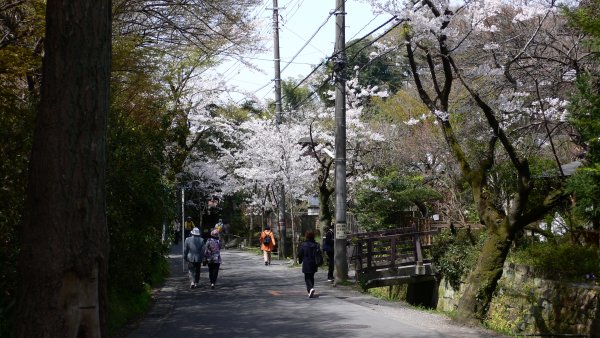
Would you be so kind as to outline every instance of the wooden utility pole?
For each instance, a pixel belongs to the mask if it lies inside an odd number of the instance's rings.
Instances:
[[[278,0],[273,0],[273,23],[274,45],[274,66],[275,76],[274,80],[275,86],[275,101],[276,121],[277,125],[282,124],[282,107],[281,96],[280,53],[279,49],[278,4]],[[279,257],[286,257],[285,247],[286,247],[285,201],[285,187],[282,181],[279,188],[278,214],[279,232],[280,236],[278,246]]]
[[[181,187],[181,224],[180,231],[181,229],[182,261],[182,271],[185,272],[186,270],[185,258],[183,252],[184,254],[185,242],[185,191],[185,187]]]
[[[334,246],[335,268],[335,279],[336,283],[348,279],[348,270],[346,240],[346,156],[346,112],[345,81],[344,69],[347,63],[345,49],[345,0],[336,0],[336,5],[334,14],[336,15],[336,38],[333,62],[334,78],[336,90],[335,93],[335,120],[336,124],[335,143],[335,188],[336,196],[335,219],[336,223],[335,230],[335,242]]]

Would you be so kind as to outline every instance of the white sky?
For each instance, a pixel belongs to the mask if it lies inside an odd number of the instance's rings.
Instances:
[[[282,79],[294,78],[298,80],[304,78],[318,64],[333,53],[335,36],[335,16],[328,13],[335,7],[336,0],[279,0],[280,30],[280,41],[281,75]],[[268,53],[253,55],[248,55],[247,61],[251,61],[258,70],[254,70],[236,61],[227,61],[218,67],[219,77],[224,80],[229,87],[234,86],[238,88],[238,93],[232,92],[222,98],[242,102],[247,96],[240,92],[256,93],[256,98],[261,102],[270,99],[274,99],[273,86],[274,70],[273,57],[272,0],[263,0],[263,4],[255,13],[256,17],[262,21],[261,35]],[[379,25],[389,19],[389,15],[374,15],[370,6],[357,0],[346,0],[346,41],[362,37]],[[299,54],[289,66],[284,70],[288,63],[317,30],[324,23],[329,16],[327,23],[322,27],[311,41]]]

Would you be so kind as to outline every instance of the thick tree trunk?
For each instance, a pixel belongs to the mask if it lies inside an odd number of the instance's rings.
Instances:
[[[30,165],[29,184],[24,221],[21,251],[18,264],[20,284],[12,337],[106,337],[107,304],[106,300],[107,266],[109,246],[105,212],[105,146],[111,58],[111,2],[107,0],[48,0],[41,103],[37,119]]]
[[[503,230],[508,227],[502,227],[500,231],[489,229],[486,239],[475,268],[468,276],[465,291],[460,299],[457,311],[459,319],[464,321],[483,320],[486,314],[498,282],[502,274],[504,264],[510,248],[512,241],[509,237],[508,232]]]

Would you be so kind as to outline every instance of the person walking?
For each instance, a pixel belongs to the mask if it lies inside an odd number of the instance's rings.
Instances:
[[[189,215],[186,219],[184,226],[184,236],[185,238],[189,237],[191,232],[194,227],[195,229],[195,225],[190,216]]]
[[[211,284],[211,288],[214,289],[216,283],[221,262],[221,258],[220,251],[222,245],[219,239],[219,230],[215,229],[211,231],[211,236],[206,242],[204,256],[209,268],[209,279]]]
[[[331,227],[328,227],[325,233],[325,237],[323,239],[323,243],[322,247],[327,256],[328,260],[328,271],[327,278],[329,282],[333,282],[334,280],[334,233]]]
[[[173,240],[174,244],[178,244],[181,237],[181,224],[178,220],[174,220],[172,223],[172,228],[174,235]]]
[[[315,236],[314,232],[309,230],[305,234],[305,241],[301,243],[298,258],[300,264],[302,264],[302,271],[304,274],[306,287],[309,298],[313,298],[315,293],[314,284],[314,276],[318,269],[318,266],[322,264],[322,256],[318,257],[321,253],[320,246],[315,240]],[[320,257],[320,263],[318,260]]]
[[[185,239],[184,246],[184,259],[188,264],[188,268],[190,280],[191,283],[190,288],[196,288],[199,282],[201,266],[204,254],[204,240],[201,236],[200,231],[196,226],[191,232],[191,236]]]
[[[271,261],[271,252],[273,251],[275,244],[275,239],[274,235],[269,226],[265,226],[265,230],[262,232],[260,237],[261,249],[263,252],[265,266],[270,265]]]

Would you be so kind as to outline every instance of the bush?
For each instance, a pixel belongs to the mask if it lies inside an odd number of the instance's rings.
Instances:
[[[460,228],[454,236],[449,229],[444,229],[441,233],[434,237],[434,242],[432,248],[433,264],[438,273],[447,280],[453,289],[458,290],[463,279],[475,265],[485,237],[485,231],[479,231],[475,232]]]
[[[110,289],[108,297],[109,299],[108,330],[111,337],[115,336],[122,327],[130,320],[145,313],[150,304],[151,298],[151,290],[150,286],[146,284],[141,292],[134,292],[111,290]]]
[[[511,252],[507,259],[510,263],[528,265],[536,268],[537,272],[547,278],[555,280],[574,281],[586,281],[586,275],[592,274],[599,278],[600,274],[600,250],[596,247],[588,246],[584,246],[567,242],[535,242],[527,245],[524,245]]]

